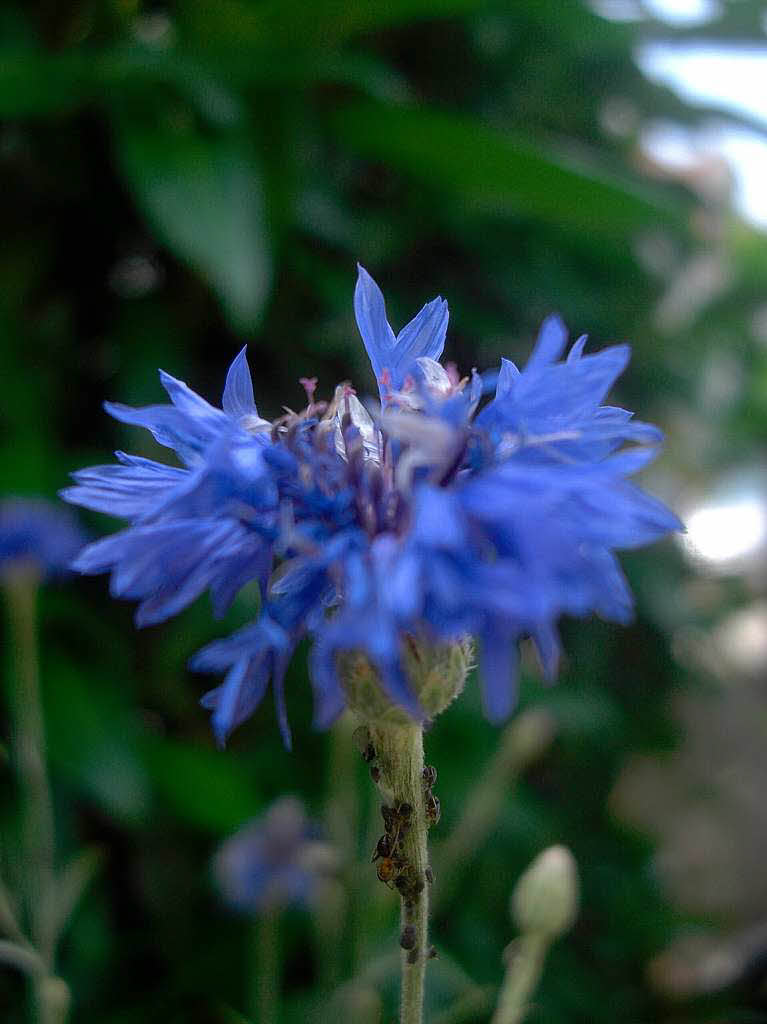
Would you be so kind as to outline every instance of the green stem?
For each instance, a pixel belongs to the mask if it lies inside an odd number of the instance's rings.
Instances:
[[[523,935],[513,944],[510,964],[500,994],[496,1010],[490,1024],[520,1024],[530,1007],[530,999],[540,979],[551,937],[541,933],[528,933]]]
[[[60,1024],[66,1019],[68,999],[63,998],[64,983],[53,977],[56,931],[55,923],[54,822],[52,802],[45,760],[45,738],[40,683],[37,629],[37,606],[39,575],[32,565],[24,565],[7,572],[3,581],[7,608],[9,634],[12,638],[12,665],[9,700],[17,775],[21,794],[21,846],[26,872],[23,882],[31,941],[46,973],[33,976],[33,992],[37,1020],[42,1024]]]
[[[280,991],[279,952],[279,931],[280,911],[275,909],[265,911],[259,918],[257,927],[254,931],[255,951],[255,982],[251,996],[251,1009],[254,1020],[262,1024],[278,1024],[279,1018]]]
[[[428,866],[427,837],[428,826],[424,798],[423,775],[424,761],[422,727],[415,723],[403,725],[378,722],[370,726],[371,738],[380,771],[379,788],[387,805],[395,809],[404,804],[410,805],[409,826],[402,838],[401,858],[405,866],[400,876],[401,922],[403,933],[407,929],[412,937],[412,948],[402,950],[401,959],[402,978],[400,1024],[422,1024],[423,1012],[425,969],[428,952],[428,910],[429,898],[426,870]]]
[[[357,758],[352,737],[356,723],[350,713],[345,713],[330,731],[330,752],[325,815],[328,837],[339,854],[343,869],[343,885],[326,885],[322,897],[314,911],[317,940],[318,981],[321,989],[330,990],[338,985],[343,967],[344,945],[355,932],[354,925],[359,914],[359,888],[357,870],[359,802],[357,790],[356,762]]]

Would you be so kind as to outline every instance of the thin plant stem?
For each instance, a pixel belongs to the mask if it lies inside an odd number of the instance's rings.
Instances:
[[[380,772],[378,785],[387,806],[397,814],[403,806],[410,809],[402,816],[404,828],[399,833],[402,845],[395,858],[402,863],[397,865],[395,883],[401,896],[401,938],[408,936],[401,954],[402,985],[401,992],[400,1024],[422,1024],[424,995],[425,967],[429,956],[428,929],[429,886],[427,882],[428,855],[427,844],[428,824],[426,814],[423,779],[424,760],[422,727],[418,723],[400,724],[377,722],[369,728]]]
[[[6,600],[12,660],[9,700],[14,754],[21,797],[21,848],[25,872],[22,880],[31,942],[43,966],[43,971],[33,974],[32,981],[37,1020],[42,1024],[60,1024],[66,1017],[66,999],[60,997],[64,983],[53,977],[56,937],[56,889],[54,869],[55,834],[52,801],[45,760],[45,737],[40,682],[37,624],[37,607],[39,575],[33,565],[20,565],[5,574],[3,582]]]
[[[509,965],[491,1024],[520,1024],[530,1008],[530,1000],[541,977],[547,951],[551,940],[545,933],[532,932],[524,934],[512,945]]]
[[[314,912],[317,940],[317,961],[320,987],[326,990],[335,988],[341,977],[343,946],[346,936],[355,931],[348,926],[359,914],[359,892],[355,887],[358,835],[359,799],[357,789],[356,760],[352,737],[355,726],[351,714],[347,713],[331,729],[328,787],[328,795],[325,814],[329,839],[338,851],[348,877],[346,886],[326,886],[323,895]]]
[[[11,895],[4,882],[0,879],[0,932],[15,943],[31,948],[27,938],[23,933],[17,919]]]
[[[279,1016],[281,979],[279,967],[280,961],[280,943],[279,934],[280,913],[278,909],[270,909],[262,913],[254,930],[255,954],[255,965],[254,982],[250,1000],[253,1019],[261,1024],[278,1024]]]

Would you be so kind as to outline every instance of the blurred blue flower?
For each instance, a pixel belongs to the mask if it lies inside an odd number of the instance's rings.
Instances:
[[[86,535],[70,512],[62,507],[43,499],[17,498],[0,499],[0,576],[20,566],[32,566],[35,572],[46,577],[62,575],[70,570],[71,561],[86,541]]]
[[[316,829],[307,818],[301,801],[291,797],[283,797],[276,801],[261,818],[247,825],[223,843],[215,858],[213,868],[216,882],[227,903],[243,911],[266,912],[294,906],[307,908],[316,904],[325,885],[337,868],[337,858],[331,845],[317,838]]]
[[[480,678],[487,715],[496,722],[507,716],[515,702],[517,640],[531,635],[546,675],[555,676],[559,654],[557,622],[562,613],[581,616],[594,612],[622,623],[630,618],[633,600],[614,553],[655,540],[681,524],[665,506],[627,481],[657,454],[661,433],[623,409],[601,404],[631,354],[624,344],[585,356],[583,337],[565,354],[568,335],[559,317],[547,318],[524,370],[504,358],[497,375],[460,380],[453,368],[440,366],[448,312],[441,298],[429,303],[396,338],[388,323],[381,291],[361,267],[354,299],[357,321],[381,391],[381,406],[369,412],[349,386],[338,386],[330,402],[315,402],[311,386],[307,408],[269,423],[259,416],[243,349],[230,369],[220,411],[165,373],[161,378],[173,404],[136,410],[108,404],[118,419],[149,428],[159,442],[176,450],[184,469],[118,453],[119,464],[82,470],[64,496],[69,501],[131,520],[129,528],[87,547],[75,564],[84,573],[111,571],[111,593],[139,601],[138,624],[163,621],[209,588],[216,614],[222,614],[245,583],[258,580],[262,601],[259,620],[201,650],[191,662],[197,670],[225,673],[223,683],[204,697],[220,742],[259,705],[271,681],[283,736],[289,744],[283,676],[298,641],[308,633],[312,638],[311,672],[319,726],[337,717],[347,698],[338,665],[345,652],[363,653],[388,697],[415,717],[425,716],[407,669],[407,644],[444,645],[475,637],[480,648]]]

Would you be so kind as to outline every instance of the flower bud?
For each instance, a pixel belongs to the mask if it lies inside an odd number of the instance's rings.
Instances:
[[[468,638],[451,644],[434,645],[408,635],[403,645],[403,661],[409,682],[420,706],[428,718],[433,718],[446,709],[462,691],[472,664],[472,642]],[[351,651],[339,655],[339,673],[349,706],[364,723],[384,721],[390,724],[408,724],[411,720],[410,715],[388,696],[382,687],[376,670],[363,654]]]
[[[547,849],[537,857],[519,879],[513,891],[511,899],[511,913],[521,932],[542,934],[553,940],[565,933],[574,923],[578,910],[579,888],[576,862],[570,851],[561,844]]]
[[[522,771],[542,756],[549,748],[554,738],[556,730],[556,719],[547,709],[532,708],[519,713],[510,724],[506,741],[508,745],[510,759],[517,770]]]

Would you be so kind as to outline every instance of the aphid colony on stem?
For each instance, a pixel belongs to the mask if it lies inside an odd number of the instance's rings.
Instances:
[[[421,877],[409,861],[404,849],[404,840],[411,827],[414,808],[407,802],[395,802],[393,806],[385,803],[380,807],[385,830],[376,843],[371,860],[377,863],[377,875],[380,881],[399,892],[403,900],[405,922],[400,937],[400,946],[408,952],[409,962],[415,963],[418,957],[416,927],[407,920],[422,892],[426,883],[433,884],[434,877],[431,867],[427,865]],[[425,814],[428,827],[436,825],[440,817],[440,800],[431,792],[438,773],[433,765],[426,765],[422,772],[422,785]],[[355,731],[355,739],[365,762],[370,765],[370,776],[377,785],[381,779],[381,770],[377,763],[377,755],[367,727],[361,726]],[[427,959],[437,955],[433,946],[426,951]]]

